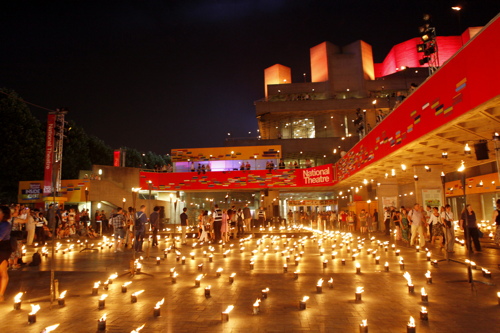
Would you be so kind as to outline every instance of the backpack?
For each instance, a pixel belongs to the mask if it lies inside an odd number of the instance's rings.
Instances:
[[[138,228],[142,228],[142,223],[141,218],[144,213],[140,212],[142,213],[139,215],[136,214],[135,225],[136,230]]]

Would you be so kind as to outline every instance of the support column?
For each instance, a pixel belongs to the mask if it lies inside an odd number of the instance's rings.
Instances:
[[[427,165],[427,170],[425,165],[414,165],[413,167],[414,173],[419,179],[414,181],[415,185],[415,203],[420,203],[425,208],[426,205],[441,207],[445,205],[443,199],[444,195],[441,177],[442,165]]]
[[[260,206],[263,207],[266,213],[266,218],[279,221],[279,190],[270,190],[268,189],[260,191],[261,198],[260,202]]]

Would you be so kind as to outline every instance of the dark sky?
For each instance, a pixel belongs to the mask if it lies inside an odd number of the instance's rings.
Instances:
[[[248,130],[255,136],[257,126],[253,101],[263,98],[263,69],[276,63],[292,67],[293,81],[303,81],[303,72],[309,76],[309,48],[326,40],[342,46],[360,39],[372,44],[376,63],[381,61],[393,45],[415,37],[424,12],[431,13],[439,35],[455,35],[459,30],[458,15],[449,7],[461,3],[461,27],[484,25],[500,11],[500,0],[449,1],[445,0],[396,0],[392,1],[334,0],[240,0],[113,1],[101,0],[32,1],[11,0],[1,2],[0,15],[0,86],[15,90],[26,100],[51,109],[66,107],[70,108],[69,118],[113,147],[127,146],[163,154],[169,153],[172,148],[222,146],[228,131],[235,137],[248,136]],[[46,111],[32,109],[41,120],[45,118]]]

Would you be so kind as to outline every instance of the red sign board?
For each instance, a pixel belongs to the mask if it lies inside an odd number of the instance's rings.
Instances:
[[[114,153],[113,166],[118,167],[120,167],[121,151],[119,150],[115,150]]]

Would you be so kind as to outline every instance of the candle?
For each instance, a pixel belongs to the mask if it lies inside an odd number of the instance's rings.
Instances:
[[[103,296],[102,294],[98,301],[98,308],[99,310],[104,309],[105,305],[105,299],[106,299],[108,295],[107,294],[103,294]]]
[[[136,292],[132,294],[131,295],[131,303],[136,303],[138,300],[138,295],[139,295],[145,291],[143,290],[141,290]]]
[[[231,285],[234,281],[234,277],[236,276],[236,273],[233,272],[229,277],[229,282]]]
[[[145,327],[145,324],[143,324],[143,325],[139,327],[132,331],[130,332],[133,333],[137,333]]]
[[[476,263],[473,261],[471,261],[470,264],[472,269],[476,269],[477,267]]]
[[[421,290],[421,301],[424,302],[428,302],[428,296],[426,292],[424,287],[422,287]]]
[[[108,281],[109,284],[112,284],[114,279],[115,279],[119,276],[118,275],[117,273],[113,273],[113,274],[109,276]]]
[[[299,309],[301,310],[305,310],[306,308],[306,303],[309,298],[308,296],[304,296],[302,300],[299,301]]]
[[[320,278],[317,283],[316,287],[317,293],[322,293],[322,286],[324,281],[323,278]]]
[[[97,322],[97,330],[100,331],[105,331],[106,329],[106,322],[107,316],[105,313]]]
[[[223,270],[223,268],[218,268],[216,271],[216,277],[220,277]]]
[[[438,266],[438,261],[437,260],[433,260],[432,263],[433,266],[436,267]]]
[[[28,315],[28,323],[31,324],[36,323],[36,313],[40,310],[40,306],[38,305],[30,304],[32,309],[30,313]]]
[[[202,263],[198,265],[198,271],[202,271],[203,269],[203,263]]]
[[[328,280],[329,288],[332,289],[333,289],[333,278],[331,278]]]
[[[160,316],[161,314],[160,308],[164,303],[164,297],[162,300],[157,302],[153,310],[153,315],[155,318]]]
[[[126,293],[127,291],[127,286],[131,284],[133,282],[129,281],[127,283],[126,281],[123,285],[122,283],[121,289],[122,293]]]
[[[484,268],[482,269],[483,275],[483,276],[487,278],[491,278],[491,272],[488,270]]]
[[[228,321],[229,319],[229,314],[234,308],[234,306],[233,305],[229,305],[221,314],[221,318],[222,322]]]
[[[387,273],[389,270],[389,263],[387,262],[386,261],[384,265],[384,269]]]
[[[21,308],[21,299],[23,295],[23,292],[21,292],[17,294],[16,295],[14,298],[14,309],[16,310],[20,310]]]
[[[44,328],[41,333],[48,333],[53,331],[61,324],[54,324],[56,325],[52,325]]]
[[[426,307],[422,306],[421,308],[420,315],[420,319],[423,320],[427,321],[428,319],[428,313]]]
[[[431,251],[427,252],[426,258],[427,256],[427,261],[430,261],[431,259],[431,252],[429,252]]]
[[[337,254],[337,252],[335,251],[333,251],[331,257],[331,259],[335,259],[335,258]]]
[[[178,274],[177,272],[173,272],[172,276],[171,281],[173,284],[176,283]]]
[[[195,253],[194,252],[190,252],[191,259],[194,260],[195,258]]]
[[[205,289],[204,293],[206,298],[212,297],[211,296],[211,287],[210,285],[206,287],[205,288]]]
[[[195,287],[199,287],[200,285],[201,279],[203,278],[203,274],[200,274],[196,277],[195,282]]]
[[[367,319],[363,319],[365,320],[362,320],[362,322],[359,326],[359,332],[362,333],[368,333]]]
[[[94,296],[98,294],[98,289],[101,283],[100,281],[96,282],[95,282],[93,287],[92,290],[92,295]]]
[[[265,289],[263,289],[262,292],[262,299],[267,299],[269,290],[271,289],[267,288]]]
[[[159,265],[160,265],[161,261],[161,258],[160,257],[156,257],[156,264]]]
[[[341,262],[344,267],[346,263],[345,259],[342,259]]]
[[[425,276],[427,280],[427,284],[432,284],[432,280],[431,273],[428,269],[425,275]]]
[[[65,305],[65,297],[67,293],[66,289],[65,291],[63,291],[60,295],[58,299],[58,305],[61,306],[61,307]]]
[[[300,258],[301,257],[297,257],[295,260],[295,266],[298,266]]]
[[[356,262],[355,268],[356,266],[356,274],[360,274],[361,272],[361,267],[359,262]]]
[[[362,293],[364,292],[364,288],[362,287],[357,287],[356,289],[355,296],[355,300],[357,301],[361,301],[362,299]]]
[[[186,260],[185,256],[182,256],[181,260],[181,264],[184,265],[185,265],[185,260]]]
[[[355,261],[357,256],[360,254],[358,253],[354,254],[352,256],[352,261]]]
[[[260,311],[260,304],[261,300],[259,299],[257,299],[255,303],[253,305],[253,314],[255,315],[259,313]]]
[[[300,272],[300,270],[298,270],[294,272],[294,279],[297,280]]]
[[[213,262],[213,255],[212,252],[209,256],[209,262]]]
[[[109,288],[109,280],[106,280],[103,285],[103,289],[106,290],[110,289]]]
[[[402,259],[399,261],[400,269],[400,270],[404,270],[405,269],[405,265],[403,260]]]
[[[415,321],[413,317],[411,316],[410,315],[410,319],[407,325],[407,333],[416,333]]]
[[[398,256],[400,255],[400,250],[399,249],[395,251],[395,255]]]
[[[324,260],[323,263],[323,268],[327,268],[328,260]]]
[[[283,271],[285,274],[288,270],[288,265],[285,263],[283,266]]]
[[[420,250],[420,246],[417,245],[416,248],[416,252],[419,252]]]

